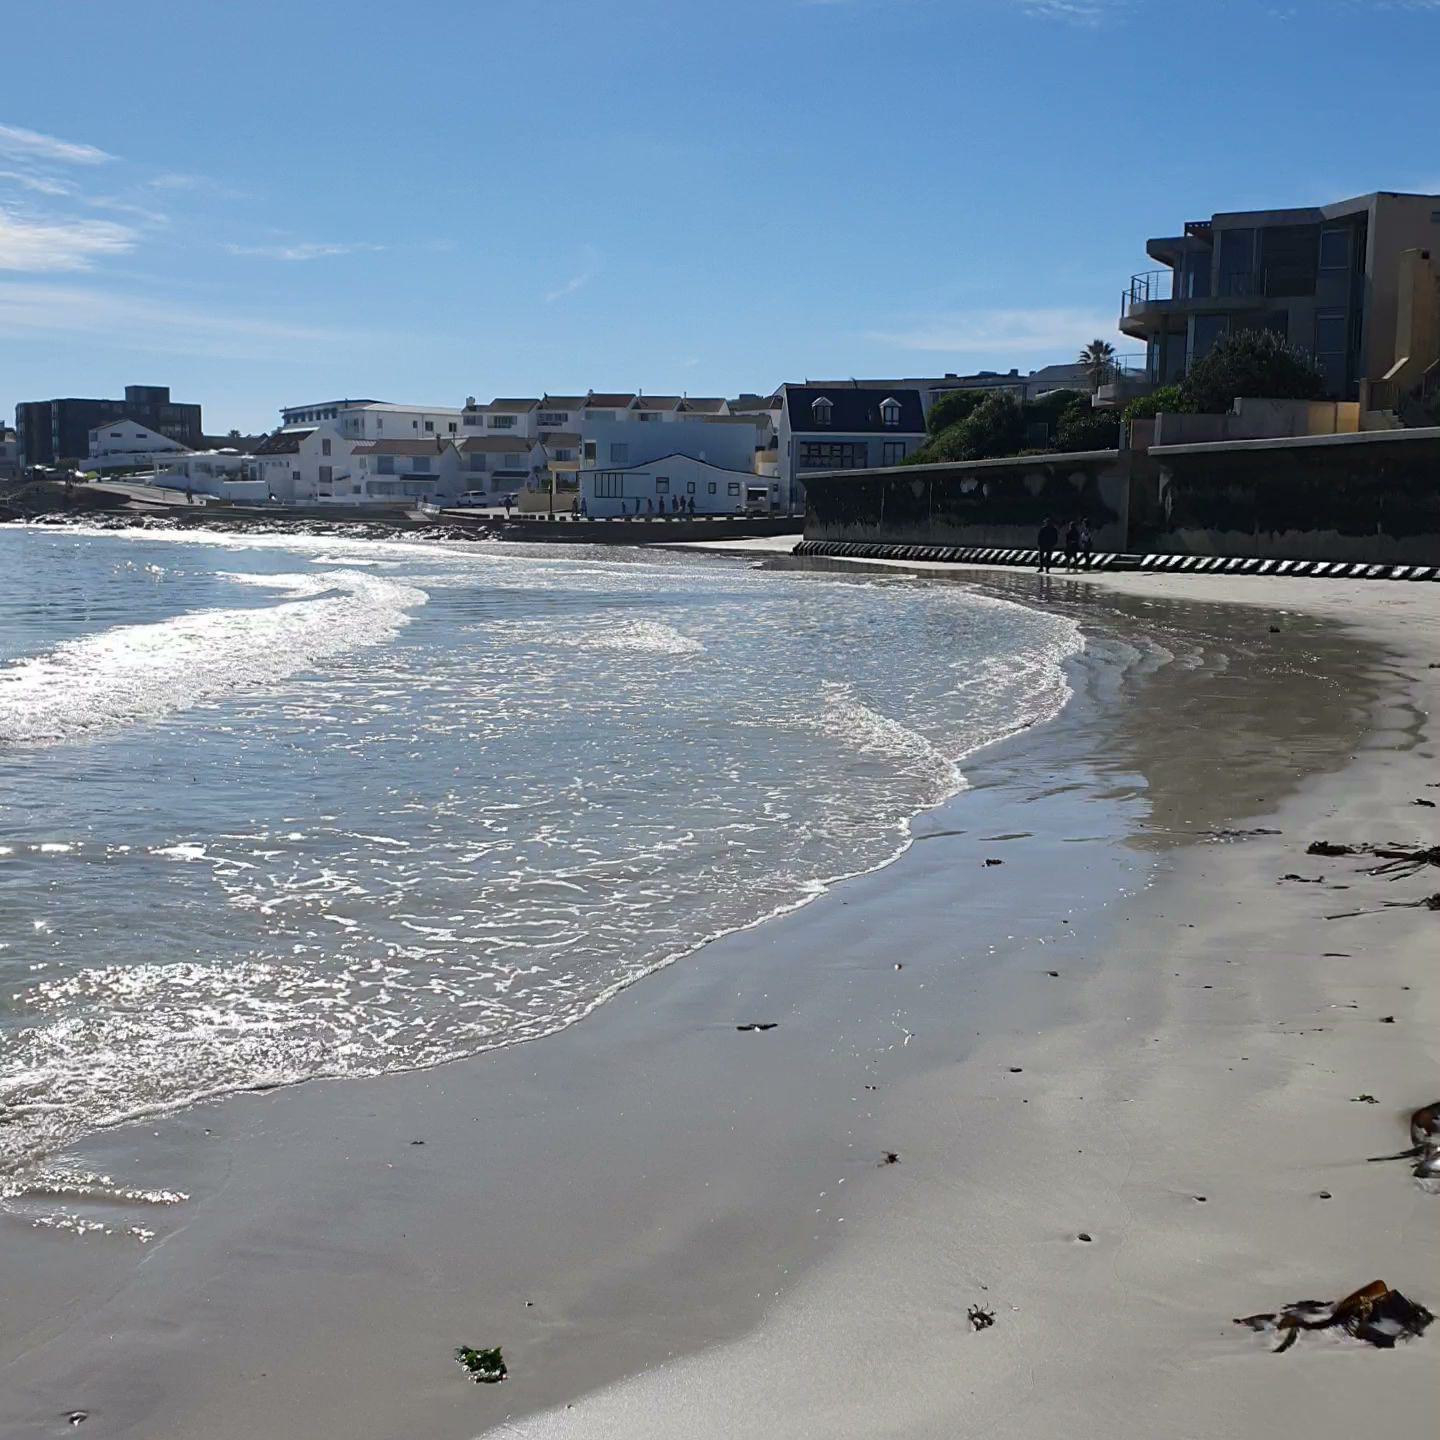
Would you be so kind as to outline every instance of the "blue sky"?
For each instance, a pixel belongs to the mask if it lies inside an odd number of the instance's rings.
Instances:
[[[1316,203],[1374,189],[1440,190],[1440,0],[726,0],[547,0],[546,5],[246,0],[245,5],[10,0],[5,19],[6,84],[0,90],[0,415],[24,398],[118,394],[125,383],[163,384],[205,406],[207,429],[271,427],[279,405],[347,395],[458,405],[465,396],[613,388],[731,394],[808,376],[1037,367],[1113,330],[1122,284],[1146,264],[1143,240],[1218,209]]]

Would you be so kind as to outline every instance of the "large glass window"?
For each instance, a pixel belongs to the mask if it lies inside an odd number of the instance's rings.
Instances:
[[[864,442],[804,442],[800,445],[799,468],[803,470],[864,468],[868,463],[868,445]]]
[[[1220,296],[1240,296],[1252,294],[1255,290],[1255,231],[1250,228],[1235,228],[1218,231],[1218,258],[1219,292]]]
[[[1194,363],[1207,355],[1227,327],[1227,317],[1221,316],[1201,315],[1194,318],[1192,329],[1192,339],[1190,363]]]

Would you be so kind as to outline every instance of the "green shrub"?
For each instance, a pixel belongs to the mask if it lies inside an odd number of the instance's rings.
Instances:
[[[1057,429],[1055,448],[1063,452],[1115,449],[1119,446],[1120,413],[1112,409],[1095,409],[1085,404],[1069,408],[1061,417]]]
[[[1325,376],[1310,354],[1291,345],[1284,336],[1269,330],[1241,330],[1222,336],[1206,356],[1192,365],[1181,386],[1182,401],[1194,412],[1218,414],[1232,410],[1235,398],[1314,400],[1325,397]]]
[[[1180,386],[1172,384],[1157,389],[1150,394],[1131,401],[1121,413],[1125,422],[1154,418],[1161,413],[1183,413],[1184,403]]]
[[[939,397],[933,404],[927,418],[927,428],[931,436],[937,436],[947,429],[970,416],[990,392],[977,389],[949,391]]]

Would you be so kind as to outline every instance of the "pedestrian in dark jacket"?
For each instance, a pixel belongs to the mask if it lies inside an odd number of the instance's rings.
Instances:
[[[1037,571],[1047,573],[1051,570],[1053,553],[1059,538],[1058,530],[1051,519],[1047,517],[1037,535],[1038,562]]]

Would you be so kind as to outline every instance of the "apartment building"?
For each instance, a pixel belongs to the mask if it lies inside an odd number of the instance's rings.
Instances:
[[[201,405],[172,401],[168,386],[126,386],[123,399],[62,398],[22,403],[16,406],[17,456],[20,467],[82,462],[88,457],[90,431],[97,426],[122,419],[131,420],[189,448],[199,448],[204,442]]]
[[[1133,275],[1123,296],[1119,329],[1146,346],[1145,374],[1154,385],[1176,382],[1228,331],[1268,328],[1314,354],[1325,374],[1331,399],[1367,401],[1371,387],[1423,372],[1423,355],[1412,354],[1413,335],[1435,332],[1429,317],[1437,303],[1435,259],[1440,256],[1440,195],[1377,192],[1323,206],[1221,213],[1185,224],[1180,234],[1149,239],[1146,253],[1164,268]]]

